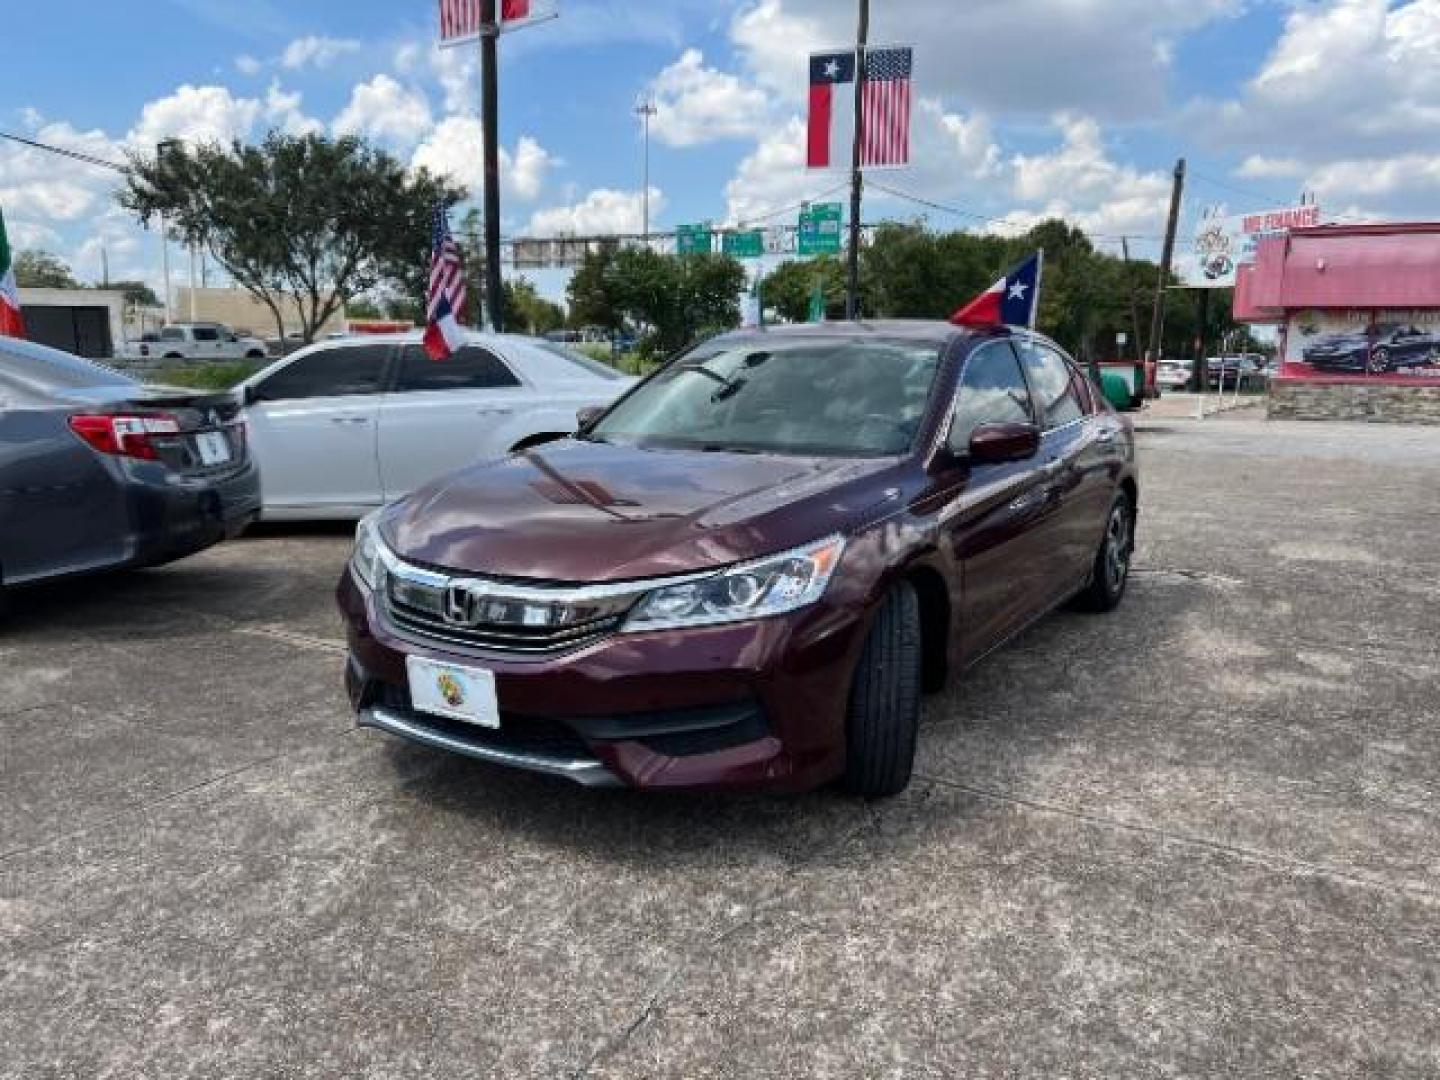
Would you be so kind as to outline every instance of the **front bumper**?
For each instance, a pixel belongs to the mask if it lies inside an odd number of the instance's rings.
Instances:
[[[788,616],[740,624],[641,634],[614,634],[574,652],[541,658],[460,654],[398,635],[347,567],[337,597],[347,622],[350,654],[345,681],[361,724],[422,744],[498,764],[559,776],[591,786],[626,786],[645,789],[760,789],[779,792],[808,790],[840,776],[844,764],[846,707],[851,676],[863,639],[862,617],[817,605]],[[406,655],[486,668],[494,673],[502,727],[494,731],[419,713],[410,708]]]

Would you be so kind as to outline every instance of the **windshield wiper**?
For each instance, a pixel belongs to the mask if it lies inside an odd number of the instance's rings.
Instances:
[[[702,445],[699,449],[704,453],[727,453],[747,455],[758,455],[764,452],[754,448],[714,443]]]

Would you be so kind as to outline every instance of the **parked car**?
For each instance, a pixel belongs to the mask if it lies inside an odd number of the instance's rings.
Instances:
[[[1192,388],[1194,384],[1192,365],[1187,361],[1172,359],[1162,359],[1159,363],[1157,373],[1157,382],[1162,389],[1173,391],[1184,391]]]
[[[1060,604],[1077,598],[1092,610],[1112,610],[1125,595],[1139,492],[1132,430],[1057,345],[1030,331],[973,331],[938,323],[874,322],[736,332],[709,341],[661,369],[569,439],[443,477],[363,521],[337,596],[349,626],[348,690],[362,724],[452,752],[596,785],[797,790],[840,779],[851,792],[884,796],[906,787],[914,758],[921,688],[936,689]]]
[[[194,553],[240,532],[259,510],[259,479],[248,452],[237,396],[146,386],[110,369],[34,343],[0,337],[0,587],[11,588],[61,576],[124,567],[152,566]]]
[[[174,360],[205,361],[223,361],[244,359],[261,360],[267,357],[266,344],[258,338],[238,335],[228,327],[216,323],[171,324],[161,329],[153,341],[141,341],[138,351],[141,357]]]
[[[420,332],[330,340],[295,352],[242,383],[253,454],[260,465],[265,519],[356,518],[455,468],[559,438],[574,430],[576,409],[608,405],[635,380],[558,344],[523,337],[472,334],[453,357],[437,363],[424,351]]]
[[[1323,370],[1355,371],[1379,374],[1399,367],[1428,365],[1440,358],[1440,337],[1410,324],[1384,323],[1376,325],[1373,337],[1365,331],[1324,335],[1314,340],[1303,348],[1302,355],[1306,363]]]
[[[1266,359],[1262,354],[1243,354],[1207,358],[1206,363],[1209,388],[1234,389],[1238,381],[1257,382],[1265,377]]]

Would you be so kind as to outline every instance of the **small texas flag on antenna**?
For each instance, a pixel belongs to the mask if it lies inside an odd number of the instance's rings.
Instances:
[[[1040,289],[1044,251],[1040,250],[1009,272],[982,294],[951,316],[950,322],[966,327],[1015,326],[1034,328]]]

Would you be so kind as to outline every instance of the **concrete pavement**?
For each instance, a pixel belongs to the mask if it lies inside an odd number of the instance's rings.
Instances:
[[[0,635],[0,1075],[22,1077],[954,1076],[1431,1077],[1440,1071],[1440,465],[1440,430],[1263,423],[1249,410],[1200,423],[1158,416],[1140,421],[1145,473],[1137,573],[1125,606],[1111,617],[1059,613],[927,705],[917,783],[899,799],[865,805],[828,792],[796,799],[644,796],[583,790],[405,746],[354,728],[340,689],[342,648],[329,594],[349,547],[344,529],[271,530],[167,569],[47,591],[24,599]]]

